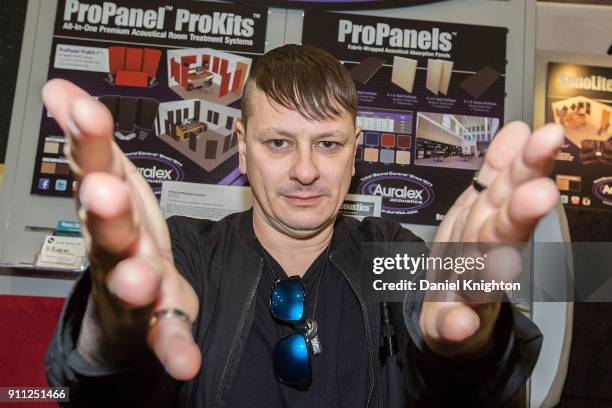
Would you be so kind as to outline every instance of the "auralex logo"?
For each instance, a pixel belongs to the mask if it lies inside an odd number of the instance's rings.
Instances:
[[[601,200],[604,204],[612,206],[612,175],[607,177],[602,177],[593,181],[593,186],[592,191],[594,196]]]
[[[179,162],[173,159],[156,153],[142,152],[136,152],[134,153],[128,153],[127,156],[138,169],[140,173],[148,182],[155,193],[161,193],[161,184],[165,181],[179,181],[183,180],[184,175]]]
[[[381,196],[383,200],[382,209],[383,213],[399,215],[405,215],[417,213],[419,209],[425,208],[433,202],[434,196],[432,185],[429,181],[410,174],[390,172],[383,173],[375,173],[363,178],[358,188],[358,193],[377,196]]]
[[[373,194],[387,198],[394,198],[392,197],[400,198],[404,198],[422,200],[423,198],[424,189],[409,189],[406,185],[402,188],[388,187],[384,187],[380,184],[376,184]]]
[[[148,179],[155,179],[164,181],[165,180],[172,180],[172,169],[162,169],[155,166],[147,168],[139,167],[138,169],[141,174]]]

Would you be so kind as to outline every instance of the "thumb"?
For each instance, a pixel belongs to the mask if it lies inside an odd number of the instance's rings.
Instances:
[[[439,334],[440,340],[451,343],[464,341],[476,333],[480,326],[480,319],[478,314],[470,307],[462,303],[454,303],[452,304],[443,306],[437,315],[436,320],[437,330]]]

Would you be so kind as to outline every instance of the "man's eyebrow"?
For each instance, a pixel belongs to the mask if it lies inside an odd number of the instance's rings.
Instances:
[[[294,137],[294,134],[286,130],[280,128],[272,127],[268,127],[256,132],[257,135],[263,137],[285,136],[290,137]]]
[[[257,132],[257,135],[261,137],[267,137],[284,136],[294,138],[297,136],[292,132],[285,129],[274,127],[269,127],[261,130]],[[340,130],[333,130],[328,132],[324,132],[316,135],[314,138],[317,139],[328,137],[338,137],[345,138],[347,137],[347,133]]]

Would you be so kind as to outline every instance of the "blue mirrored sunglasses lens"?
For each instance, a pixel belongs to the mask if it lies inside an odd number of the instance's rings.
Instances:
[[[311,381],[311,368],[308,351],[308,347],[305,338],[302,334],[294,334],[279,341],[276,345],[273,351],[274,370],[279,380],[286,383],[295,384],[309,385]]]
[[[275,283],[271,295],[271,311],[276,318],[287,321],[299,321],[302,319],[304,312],[304,290],[299,280],[286,280]]]

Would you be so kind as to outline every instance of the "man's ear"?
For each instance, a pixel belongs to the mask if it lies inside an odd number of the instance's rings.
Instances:
[[[354,176],[356,171],[355,168],[355,162],[356,152],[359,142],[359,138],[362,132],[362,127],[360,126],[356,126],[354,137],[355,137],[355,142],[353,152],[353,160],[351,176]]]
[[[239,167],[240,173],[245,174],[247,173],[246,143],[245,136],[246,138],[246,127],[239,118],[236,123],[236,130],[238,138]]]

